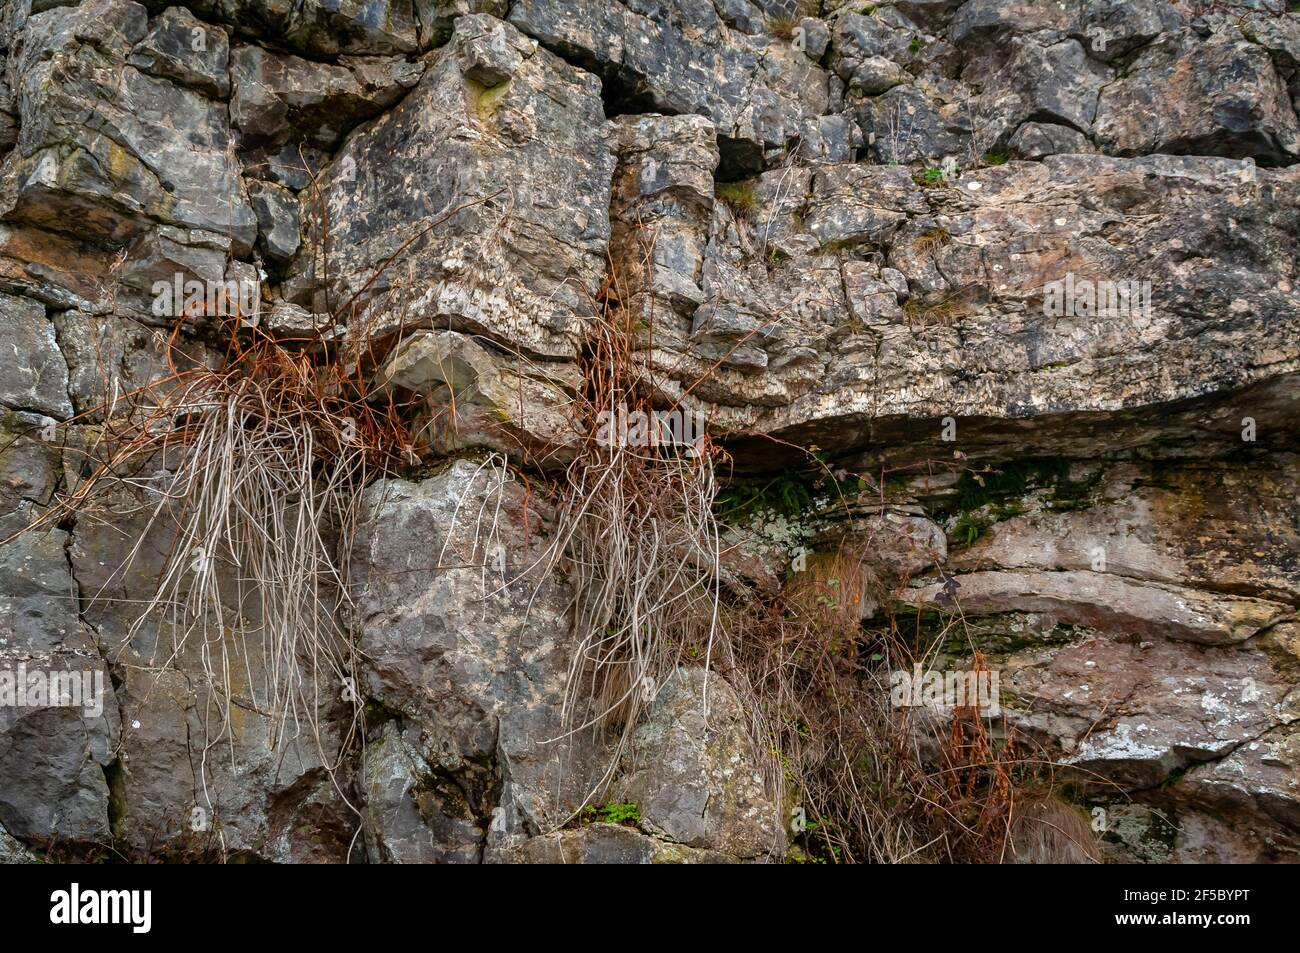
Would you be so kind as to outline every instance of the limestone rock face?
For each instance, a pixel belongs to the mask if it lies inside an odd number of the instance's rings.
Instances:
[[[63,418],[70,417],[72,411],[68,387],[68,366],[57,342],[54,324],[47,318],[43,307],[29,299],[0,294],[0,331],[9,345],[10,352],[0,370],[0,398],[7,406]]]
[[[602,277],[609,234],[608,209],[612,159],[598,80],[559,59],[505,23],[482,15],[458,19],[455,34],[416,88],[390,112],[353,135],[322,174],[319,187],[329,226],[330,255],[317,271],[315,255],[301,260],[289,284],[311,289],[328,275],[328,284],[301,298],[317,310],[372,302],[374,335],[435,320],[547,358],[574,357],[582,319],[591,315]],[[303,193],[303,217],[310,235],[319,236],[323,220],[313,196]],[[400,267],[383,267],[400,250],[406,259]]]
[[[757,772],[741,707],[733,691],[722,678],[699,668],[678,670],[660,689],[647,720],[634,737],[630,768],[622,783],[625,802],[640,804],[643,825],[673,842],[749,859],[767,855],[781,855],[785,845],[780,806],[769,799],[763,779]]]
[[[1282,382],[1295,367],[1295,324],[1300,308],[1283,253],[1297,216],[1293,170],[1275,173],[1228,160],[1155,156],[1138,159],[1052,155],[1037,163],[1010,163],[966,174],[939,188],[922,188],[904,168],[849,165],[766,173],[751,186],[757,208],[750,219],[718,202],[707,241],[680,270],[703,275],[705,300],[693,313],[692,342],[713,346],[673,348],[678,331],[669,307],[658,307],[653,364],[688,388],[717,360],[721,366],[691,392],[736,430],[753,428],[842,447],[867,437],[856,421],[955,415],[983,420],[1139,408],[1264,381]],[[1103,315],[1052,314],[1048,285],[1091,274],[1150,288],[1151,308]],[[1250,216],[1258,216],[1259,248],[1209,257],[1194,250],[1220,244]],[[1234,329],[1258,320],[1241,349],[1211,344],[1235,333],[1213,327],[1218,313],[1229,314]],[[897,288],[881,279],[887,267]]]
[[[916,582],[903,595],[912,605],[959,605],[977,631],[973,641],[1001,672],[1002,706],[1010,722],[1042,742],[1094,789],[1095,805],[1115,822],[1106,835],[1118,857],[1148,860],[1264,862],[1287,859],[1298,846],[1289,814],[1298,786],[1293,738],[1297,699],[1294,610],[1297,564],[1296,521],[1275,514],[1295,506],[1295,458],[1282,454],[1272,463],[1198,463],[1169,472],[1146,464],[1120,463],[1093,469],[1087,504],[1054,510],[1053,491],[1032,489],[1022,500],[1023,512],[993,523],[977,541],[950,552],[946,582]],[[1205,571],[1211,558],[1223,573]]]
[[[761,14],[752,4],[675,3],[643,5],[605,0],[525,0],[512,6],[508,20],[540,43],[596,72],[605,82],[605,95],[627,106],[620,111],[694,114],[708,116],[717,128],[724,166],[732,174],[758,171],[802,132],[803,123],[829,112],[830,98],[827,76],[798,45],[763,33]]]
[[[185,615],[140,610],[153,598],[173,544],[175,527],[154,511],[169,482],[166,469],[143,470],[113,487],[72,531],[61,566],[81,595],[81,621],[94,633],[96,649],[113,672],[114,716],[120,716],[120,738],[111,752],[113,834],[130,850],[186,851],[212,845],[208,837],[219,837],[223,848],[237,856],[288,857],[322,847],[323,860],[344,861],[357,820],[326,776],[340,755],[345,687],[302,662],[292,676],[302,688],[320,728],[282,723],[271,710],[272,669],[283,662],[270,647],[271,634],[252,625],[253,638],[238,641],[229,633],[237,617],[256,619],[260,609],[240,596],[234,571],[221,570],[225,619],[210,615],[203,624],[190,625]],[[94,465],[93,446],[65,450],[65,473]],[[300,841],[288,846],[276,842],[276,824],[293,826]],[[309,788],[323,781],[330,794],[324,807],[310,803]],[[134,551],[120,549],[123,536],[140,541]],[[236,666],[221,664],[223,651],[240,659]],[[346,786],[346,771],[336,774],[335,784]],[[223,673],[215,685],[208,674]]]
[[[366,834],[373,859],[476,859],[484,852],[551,829],[580,804],[590,782],[592,751],[564,738],[567,730],[561,718],[564,682],[569,662],[566,635],[568,594],[558,580],[539,578],[528,571],[544,544],[539,512],[527,506],[522,488],[502,469],[461,460],[440,475],[420,482],[380,481],[366,493],[366,521],[356,542],[354,568],[360,588],[356,626],[366,661],[364,691],[397,717],[379,749],[370,752],[379,807],[372,809]]]
[[[1194,43],[1184,36],[1151,46],[1135,63],[1131,72],[1105,91],[1097,106],[1096,130],[1101,145],[1122,153],[1170,152],[1248,156],[1268,165],[1291,164],[1300,152],[1300,131],[1287,89],[1275,70],[1270,52],[1243,38],[1217,37],[1206,43]],[[1157,102],[1167,104],[1154,112],[1154,123],[1147,107]]]
[[[120,729],[119,715],[107,667],[98,650],[94,631],[79,618],[77,586],[70,575],[65,550],[69,534],[58,529],[21,536],[0,550],[0,671],[6,672],[5,703],[0,709],[0,763],[5,781],[0,792],[0,824],[10,837],[44,845],[60,839],[96,841],[110,837],[108,766],[113,762]],[[0,451],[0,531],[7,537],[36,520],[50,501],[60,474],[60,455],[53,429],[54,420],[6,410],[3,426],[4,449]],[[77,679],[78,687],[99,685],[100,694],[77,694],[78,705],[49,705],[49,676]],[[15,850],[0,845],[4,854]]]
[[[999,675],[1002,728],[1041,751],[1096,823],[1108,859],[1156,863],[1293,862],[1300,856],[1300,283],[1300,15],[1276,3],[1173,0],[905,0],[875,4],[773,0],[0,0],[0,671],[103,685],[89,707],[0,699],[0,862],[126,857],[291,862],[724,863],[781,861],[798,838],[731,668],[683,654],[625,738],[587,725],[587,686],[575,683],[575,580],[541,559],[556,537],[555,488],[596,432],[583,409],[602,373],[599,334],[614,330],[650,404],[698,413],[729,464],[717,472],[733,502],[785,490],[789,513],[725,522],[718,563],[730,600],[777,593],[793,574],[860,555],[862,657],[906,618],[942,670],[985,664]],[[54,509],[79,491],[155,389],[226,361],[234,336],[243,347],[268,335],[304,363],[344,354],[349,377],[319,395],[337,407],[363,381],[375,411],[401,417],[400,462],[359,482],[351,515],[322,539],[340,581],[324,614],[358,653],[354,678],[231,636],[265,620],[242,567],[224,565],[203,637],[147,607],[178,537],[172,520],[152,517],[175,459],[162,452],[68,514]],[[278,723],[265,691],[286,678],[310,704],[312,730]],[[260,309],[234,321],[216,305],[232,280],[253,286]],[[179,281],[203,292],[188,314],[159,297]],[[177,406],[172,427],[195,425],[212,411],[198,401]]]

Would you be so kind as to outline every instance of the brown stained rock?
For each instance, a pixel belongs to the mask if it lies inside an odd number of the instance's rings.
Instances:
[[[940,582],[902,595],[907,604],[919,606],[946,606],[958,601],[964,610],[980,615],[1016,610],[1051,613],[1068,623],[1135,633],[1144,637],[1162,637],[1208,645],[1224,645],[1244,641],[1291,612],[1288,605],[1258,599],[1206,593],[1200,590],[1152,583],[1143,584],[1104,573],[1081,571],[1045,572],[970,572],[957,577],[956,587]]]
[[[1129,155],[1159,152],[1252,158],[1263,165],[1287,165],[1300,156],[1300,127],[1291,100],[1267,51],[1226,31],[1201,44],[1185,33],[1153,45],[1142,53],[1124,77],[1105,89],[1099,101],[1094,129],[1100,145],[1116,154]]]

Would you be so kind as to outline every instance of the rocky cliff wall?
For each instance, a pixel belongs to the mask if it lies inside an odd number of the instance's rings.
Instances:
[[[934,641],[943,667],[962,669],[977,652],[1000,676],[998,733],[1015,732],[1054,764],[1112,858],[1159,862],[1293,862],[1300,854],[1300,493],[1296,451],[1300,398],[1300,14],[1276,0],[906,0],[876,4],[774,0],[197,0],[184,6],[128,0],[3,0],[0,4],[0,537],[0,669],[82,673],[104,685],[99,708],[12,703],[0,708],[0,855],[216,855],[284,861],[759,861],[786,857],[791,805],[763,769],[740,697],[724,675],[687,662],[654,689],[609,776],[609,738],[571,730],[563,713],[575,652],[572,577],[536,572],[552,519],[545,485],[581,452],[588,426],[570,410],[591,376],[591,327],[615,298],[628,335],[627,359],[654,387],[648,399],[704,419],[747,515],[726,525],[725,574],[761,589],[799,572],[808,555],[853,548],[877,586],[859,610],[864,641],[884,627]],[[357,666],[333,678],[258,640],[221,650],[229,620],[178,647],[172,628],[139,625],[175,542],[152,504],[175,462],[162,454],[66,511],[125,407],[178,368],[218,365],[232,332],[343,350],[364,331],[382,387],[417,401],[405,462],[365,487],[344,567],[351,604],[339,625]],[[291,730],[259,700],[288,664],[313,730]],[[610,805],[590,824],[571,820],[596,789]],[[206,292],[182,316],[187,281]],[[233,618],[258,611],[222,594]]]

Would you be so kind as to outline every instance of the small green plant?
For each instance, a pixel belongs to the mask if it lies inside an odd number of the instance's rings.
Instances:
[[[949,535],[953,544],[967,546],[973,544],[992,525],[989,521],[970,513],[962,513]]]
[[[771,510],[788,517],[797,517],[813,503],[810,482],[798,473],[786,471],[764,485],[743,485],[724,488],[715,495],[715,513],[718,519],[735,525],[743,523],[760,511]]]
[[[1022,495],[1030,486],[1047,486],[1068,474],[1068,462],[1058,458],[1044,458],[1012,461],[997,468],[990,467],[978,472],[969,470],[962,472],[957,484],[959,508],[963,511],[974,510],[1000,498]]]
[[[996,469],[991,468],[978,472],[968,470],[962,472],[957,484],[959,509],[963,512],[970,512],[994,501],[1024,494],[1030,487],[1045,487],[1055,485],[1067,479],[1069,471],[1069,462],[1061,458],[1032,458],[1009,462]]]
[[[639,805],[635,803],[611,803],[600,807],[589,805],[584,812],[589,820],[613,824],[637,824],[642,820]]]
[[[982,161],[987,165],[996,166],[1006,164],[1010,159],[1010,154],[1003,151],[990,151],[983,154]]]
[[[908,46],[909,51],[913,54],[915,54],[919,52],[921,48],[921,42],[919,37],[913,37]]]
[[[914,182],[920,186],[929,188],[938,186],[943,183],[945,178],[943,169],[931,166],[927,168],[913,177]]]
[[[760,207],[760,203],[753,183],[744,181],[719,183],[715,191],[715,198],[727,205],[738,218],[751,219],[755,217]]]

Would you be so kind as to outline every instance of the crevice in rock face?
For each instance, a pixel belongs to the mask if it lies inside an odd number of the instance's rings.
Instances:
[[[109,829],[115,840],[121,837],[123,819],[126,812],[126,795],[123,759],[119,756],[103,768],[104,779],[109,791],[108,806],[107,805]]]
[[[572,60],[568,60],[573,64],[601,78],[601,97],[606,117],[610,119],[624,115],[656,114],[663,115],[676,115],[680,113],[656,102],[654,95],[645,87],[642,81],[615,70],[600,70],[599,64],[585,64]]]
[[[720,158],[718,167],[715,173],[715,181],[721,183],[739,181],[760,174],[765,168],[763,151],[759,145],[751,140],[728,137],[720,134],[717,139]]]
[[[1079,133],[1091,141],[1090,130],[1075,123],[1053,112],[1044,110],[1035,110],[1020,123],[1034,123],[1059,126]],[[1005,146],[1005,143],[999,143],[998,146]]]
[[[119,666],[110,659],[98,628],[88,620],[85,614],[86,603],[83,588],[76,574],[72,551],[75,540],[76,518],[69,518],[59,523],[58,528],[66,534],[63,547],[71,589],[71,595],[75,602],[78,621],[90,634],[101,661],[107,671],[118,713],[118,726],[117,749],[108,751],[112,760],[101,766],[108,794],[107,809],[108,830],[115,841],[121,836],[122,822],[126,812],[126,793],[123,757],[124,733],[127,729],[122,698],[119,690],[125,682],[119,671]],[[66,488],[66,473],[60,470],[59,486]]]

